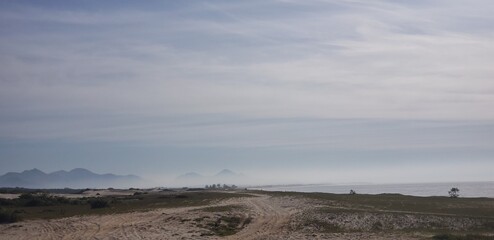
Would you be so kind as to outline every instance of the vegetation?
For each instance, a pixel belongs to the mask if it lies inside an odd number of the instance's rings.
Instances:
[[[485,218],[494,220],[494,198],[459,198],[454,201],[447,197],[422,197],[408,196],[397,194],[381,194],[377,195],[359,194],[351,196],[347,194],[313,193],[281,192],[263,192],[261,193],[277,196],[282,196],[305,197],[320,201],[330,211],[338,211],[342,210],[376,212],[401,213],[407,213],[431,215],[448,216],[475,217]]]
[[[216,221],[208,224],[208,229],[212,231],[215,235],[222,236],[227,236],[235,234],[240,228],[243,224],[243,220],[241,217],[235,216],[222,216]]]
[[[202,212],[206,212],[215,213],[212,219],[208,216],[204,216],[193,219],[194,222],[196,222],[196,226],[207,229],[211,232],[202,234],[204,235],[208,235],[225,236],[232,235],[239,231],[251,222],[252,218],[247,216],[243,213],[246,208],[242,205],[235,205],[212,206],[201,208],[193,211]]]
[[[81,194],[90,189],[73,189],[69,188],[57,189],[36,189],[22,188],[17,187],[13,188],[0,188],[0,193],[12,194],[33,193],[44,193],[63,194]]]
[[[458,188],[454,187],[448,192],[448,193],[451,198],[458,198],[459,196],[459,194],[460,190]]]
[[[64,204],[75,205],[85,204],[86,202],[79,199],[70,199],[63,197],[52,196],[45,193],[25,193],[20,195],[18,199],[0,199],[0,206],[9,207],[9,206],[20,207],[30,207],[49,206],[53,206],[60,205]]]
[[[473,235],[458,235],[446,234],[442,234],[440,235],[436,235],[432,238],[435,240],[494,240],[494,236]]]
[[[0,224],[5,223],[11,223],[16,222],[20,220],[20,218],[18,214],[18,212],[10,210],[6,210],[0,209]]]
[[[20,195],[18,200],[21,205],[30,207],[39,206],[50,206],[62,204],[70,204],[72,200],[62,197],[51,196],[45,193],[39,194],[25,193],[21,195]]]
[[[71,199],[60,197],[56,197],[44,194],[28,194],[16,199],[0,199],[0,206],[4,212],[11,213],[15,213],[15,219],[19,220],[21,218],[26,220],[33,219],[49,219],[67,217],[78,215],[123,213],[134,211],[145,211],[157,208],[167,208],[193,206],[206,206],[213,201],[217,201],[235,197],[243,197],[251,195],[235,193],[209,192],[183,192],[179,193],[167,191],[137,195],[138,196],[108,196],[93,198],[83,198]]]
[[[389,232],[420,233],[431,235],[443,233],[458,234],[463,235],[436,235],[434,239],[458,240],[483,239],[494,239],[482,236],[492,234],[494,230],[494,198],[460,198],[452,199],[448,197],[423,197],[407,196],[396,194],[385,194],[375,195],[359,194],[355,195],[343,194],[315,193],[280,192],[261,192],[274,196],[283,197],[308,198],[313,200],[316,205],[321,206],[306,216],[312,216],[308,218],[301,218],[302,222],[296,226],[305,229],[312,229],[323,233],[368,231],[373,232]]]
[[[235,185],[230,185],[224,184],[222,185],[218,183],[219,184],[205,185],[205,189],[209,189],[216,190],[214,189],[229,190],[233,190],[239,188]]]
[[[231,212],[237,210],[242,210],[244,207],[240,205],[225,205],[221,206],[218,206],[206,207],[198,210],[208,212]]]
[[[337,233],[342,232],[345,230],[332,223],[329,223],[327,222],[314,219],[310,219],[310,220],[305,222],[304,225],[304,227],[311,227],[316,229],[320,232],[325,233]]]
[[[215,184],[207,185],[203,188],[207,189],[211,189],[226,190],[232,190],[237,189],[237,186],[235,184],[231,185],[224,184],[222,185],[218,183],[219,184]]]
[[[91,199],[89,202],[91,209],[101,208],[105,208],[110,207],[109,201],[105,199],[99,198],[95,198],[97,199]]]

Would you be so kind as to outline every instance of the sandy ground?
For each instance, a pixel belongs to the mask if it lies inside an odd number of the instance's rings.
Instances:
[[[136,191],[121,190],[111,190],[103,189],[101,190],[88,190],[86,191],[81,194],[72,194],[70,195],[74,195],[77,197],[89,197],[108,196],[129,196],[133,195]],[[64,194],[61,196],[66,196],[70,194]]]
[[[14,194],[0,193],[0,198],[7,199],[14,199],[19,197],[21,195],[19,194]]]
[[[232,205],[240,205],[245,206],[236,212],[216,212],[200,211],[205,207],[188,207],[168,209],[160,209],[151,211],[97,216],[81,216],[52,220],[36,220],[4,225],[0,225],[0,239],[121,239],[242,239],[352,239],[395,239],[399,240],[412,239],[424,239],[410,233],[406,234],[394,233],[378,233],[370,231],[361,231],[354,233],[324,233],[305,223],[309,219],[316,219],[322,216],[313,215],[318,204],[301,198],[285,197],[272,197],[260,194],[254,197],[236,198],[226,200],[215,204],[215,206]],[[212,223],[224,216],[229,215],[240,216],[244,219],[252,219],[249,224],[241,225],[242,229],[235,234],[225,237],[216,236],[207,228],[208,224]],[[348,219],[341,219],[341,221],[351,221]]]

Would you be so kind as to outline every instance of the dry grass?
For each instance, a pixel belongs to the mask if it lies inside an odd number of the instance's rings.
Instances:
[[[171,192],[161,193],[152,193],[135,196],[109,196],[94,198],[83,198],[75,200],[59,201],[60,199],[56,201],[46,201],[42,204],[37,204],[30,206],[19,200],[10,204],[5,204],[0,205],[4,210],[10,212],[14,211],[18,213],[18,217],[26,220],[33,219],[50,219],[74,216],[96,214],[111,214],[138,211],[145,211],[160,208],[171,208],[208,205],[214,201],[215,202],[230,198],[239,197],[244,197],[249,195],[238,193],[214,192],[185,192],[169,193]],[[108,206],[101,208],[91,208],[90,203],[96,200],[107,202]]]

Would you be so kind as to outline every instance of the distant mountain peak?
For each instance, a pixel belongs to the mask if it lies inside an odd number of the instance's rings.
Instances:
[[[73,169],[69,172],[74,173],[94,173],[86,169],[82,168],[75,168]]]
[[[26,170],[21,173],[26,174],[40,174],[42,175],[47,174],[42,171],[36,168],[34,168],[30,170]]]
[[[42,172],[42,171],[36,168],[33,168],[33,169],[22,171],[25,172]]]
[[[189,172],[187,173],[186,173],[177,177],[179,179],[195,179],[205,177],[203,176],[202,175],[195,172]]]
[[[237,175],[236,173],[228,169],[223,169],[223,170],[216,174],[216,176],[230,176]]]

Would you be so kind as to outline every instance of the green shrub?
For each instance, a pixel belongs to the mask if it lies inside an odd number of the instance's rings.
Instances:
[[[474,235],[464,235],[466,236],[459,235],[443,234],[439,234],[441,235],[436,235],[432,238],[435,240],[494,240],[494,236],[490,236]]]
[[[33,207],[34,206],[48,206],[53,205],[53,202],[47,194],[37,194],[25,193],[21,195],[20,194],[19,198],[22,203],[23,206]]]
[[[21,206],[31,207],[38,206],[52,206],[66,204],[73,204],[74,200],[63,197],[53,196],[51,196],[45,193],[39,194],[28,193],[24,193],[19,196],[19,199],[16,199],[16,205]]]
[[[20,217],[18,216],[17,212],[13,211],[9,211],[0,209],[0,224],[5,223],[11,223],[15,222],[20,221]]]
[[[20,195],[19,198],[20,205],[29,207],[38,206],[51,206],[63,204],[70,204],[71,200],[67,198],[63,197],[61,197],[51,196],[45,193],[41,194],[23,193],[25,194]]]
[[[0,206],[10,206],[15,204],[14,200],[10,199],[8,199],[0,198]]]
[[[100,198],[96,198],[98,199],[93,199],[89,201],[89,203],[92,209],[103,208],[109,207],[110,205],[108,201],[104,199]]]

